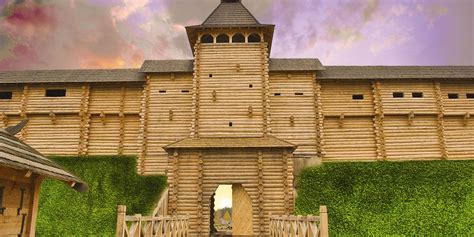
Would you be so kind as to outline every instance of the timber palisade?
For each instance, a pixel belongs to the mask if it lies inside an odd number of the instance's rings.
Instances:
[[[260,24],[239,0],[221,0],[221,3],[201,25],[186,27],[194,58],[187,60],[146,60],[140,69],[24,71],[0,72],[0,125],[7,127],[26,118],[30,121],[18,136],[45,155],[136,155],[139,159],[137,170],[141,175],[162,174],[168,176],[169,188],[168,215],[189,215],[190,235],[208,235],[210,230],[211,199],[219,184],[233,184],[234,190],[234,207],[234,233],[245,235],[269,233],[270,215],[292,215],[294,208],[294,176],[303,167],[324,162],[353,161],[453,160],[474,159],[474,122],[471,117],[474,112],[474,66],[323,66],[318,59],[282,59],[270,58],[274,29],[274,25]]]

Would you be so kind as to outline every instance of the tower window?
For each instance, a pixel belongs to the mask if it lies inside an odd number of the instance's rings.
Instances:
[[[229,36],[226,34],[220,34],[217,38],[217,43],[229,43],[230,41]]]
[[[48,97],[65,97],[66,95],[66,89],[47,89],[45,93],[45,96]]]
[[[229,122],[229,127],[233,127],[233,122]]]
[[[404,93],[402,92],[393,92],[393,98],[403,98],[404,97]]]
[[[413,92],[412,95],[413,98],[423,98],[423,92]]]
[[[4,91],[0,92],[0,99],[3,100],[7,100],[12,99],[12,92],[10,91]]]
[[[189,90],[182,90],[182,93],[189,93]]]
[[[214,43],[214,38],[213,36],[209,34],[206,34],[202,36],[201,39],[201,43]]]
[[[242,34],[238,33],[239,34],[235,34],[232,38],[232,42],[235,43],[245,43],[245,38]]]
[[[352,99],[355,100],[363,100],[364,99],[364,95],[360,94],[354,94],[353,96],[352,94]]]
[[[281,96],[281,93],[274,93],[274,96]]]
[[[166,93],[168,91],[164,90],[160,90],[159,93]]]
[[[448,95],[448,99],[459,99],[459,94],[457,93],[449,93]]]
[[[213,76],[213,74],[209,74],[209,78],[212,78]]]
[[[261,39],[260,35],[259,35],[255,33],[254,33],[250,35],[249,34],[248,41],[250,43],[256,43],[261,42]]]
[[[253,88],[253,84],[249,84],[249,88]]]
[[[467,93],[466,96],[467,99],[474,99],[474,93]]]
[[[296,96],[303,96],[305,94],[303,93],[295,93]]]

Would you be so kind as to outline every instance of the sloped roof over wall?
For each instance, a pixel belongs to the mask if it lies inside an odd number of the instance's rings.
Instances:
[[[39,70],[17,71],[0,72],[0,83],[4,83],[8,84],[15,83],[73,83],[78,82],[82,83],[109,82],[137,82],[144,81],[143,75],[139,71],[138,69],[97,69],[95,70]]]
[[[318,72],[318,79],[451,79],[474,79],[474,66],[325,66],[326,70]]]
[[[63,168],[59,165],[43,156],[43,155],[4,129],[0,129],[0,165],[1,165],[17,169],[28,170],[41,175],[69,182],[75,183],[73,188],[81,192],[88,190],[87,184]]]
[[[184,149],[207,148],[267,148],[289,148],[296,149],[296,145],[277,138],[275,137],[270,136],[266,137],[252,137],[244,138],[246,137],[238,138],[203,138],[195,139],[189,138],[181,140],[164,147],[165,150],[174,149]]]
[[[139,72],[150,73],[158,73],[181,72],[193,72],[193,66],[194,68],[193,60],[146,60],[142,66]],[[315,59],[269,59],[269,71],[312,71],[325,70],[319,59],[313,58]]]

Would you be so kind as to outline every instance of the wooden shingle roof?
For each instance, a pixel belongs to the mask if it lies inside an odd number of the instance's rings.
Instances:
[[[318,79],[474,79],[474,66],[325,66],[326,70],[318,72]]]
[[[63,83],[88,82],[92,83],[97,82],[137,82],[144,81],[143,75],[139,71],[138,69],[94,69],[92,70],[39,70],[17,71],[12,71],[0,72],[0,83],[4,84],[19,83]]]
[[[261,24],[258,21],[250,12],[241,2],[240,0],[221,0],[221,4],[216,8],[202,24],[204,26],[216,26],[231,25],[235,26],[242,25],[248,26],[253,25],[257,25]]]
[[[289,71],[312,71],[325,70],[319,59],[313,58],[315,59],[269,59],[269,70],[274,72]],[[142,66],[139,72],[148,73],[158,73],[181,72],[185,72],[192,73],[194,65],[192,60],[146,60]]]
[[[43,156],[43,155],[4,129],[0,129],[0,165],[22,170],[26,170],[31,171],[40,175],[46,176],[75,184],[73,188],[81,192],[88,190],[87,184],[82,181],[59,165]]]
[[[185,149],[208,148],[225,148],[229,149],[234,148],[287,148],[296,149],[297,146],[293,144],[275,137],[270,136],[268,137],[252,137],[230,138],[198,138],[200,139],[187,138],[176,142],[164,147],[165,150],[174,149]]]

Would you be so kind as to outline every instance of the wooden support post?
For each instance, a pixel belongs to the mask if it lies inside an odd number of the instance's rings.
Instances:
[[[201,75],[200,66],[200,55],[201,43],[197,42],[194,47],[195,54],[194,63],[193,85],[192,108],[192,117],[190,137],[193,138],[199,138],[199,121],[200,99],[200,79]],[[213,98],[215,97],[213,92]]]
[[[270,95],[269,72],[269,64],[268,49],[268,45],[266,42],[262,42],[261,45],[261,50],[262,56],[261,54],[262,65],[261,69],[262,77],[262,97],[263,119],[263,136],[266,137],[266,136],[271,134],[271,127],[270,104]]]
[[[119,133],[119,137],[118,152],[117,150],[118,155],[123,155],[124,150],[125,130],[125,107],[126,87],[122,85],[121,90],[120,103],[119,114],[120,126]]]
[[[202,155],[202,152],[199,152],[198,157],[198,173],[197,194],[197,227],[198,225],[197,235],[200,236],[202,235],[203,225],[203,174],[203,168],[204,163]]]
[[[441,85],[439,81],[435,81],[434,84],[434,94],[435,96],[438,113],[437,120],[437,127],[438,137],[442,155],[442,159],[448,159],[449,157],[448,148],[447,148],[445,132],[444,119],[444,114],[445,112],[444,105],[441,88]]]
[[[316,131],[316,148],[318,156],[322,159],[323,158],[325,154],[324,147],[324,116],[323,112],[321,90],[321,86],[318,80],[317,79],[315,72],[312,76],[313,76],[313,85],[315,101],[315,109]]]
[[[140,132],[139,139],[141,142],[138,153],[139,155],[138,169],[139,173],[143,175],[145,172],[145,160],[147,155],[148,135],[148,124],[149,112],[149,108],[151,85],[151,77],[147,75],[146,80],[142,94],[142,99],[140,113]]]
[[[264,205],[264,191],[263,170],[263,156],[262,151],[258,151],[258,201],[258,205],[259,221],[258,219],[260,235],[264,235],[265,233],[265,226]]]
[[[126,222],[125,220],[126,216],[126,206],[122,205],[119,205],[118,207],[117,216],[116,233],[116,237],[124,237],[125,235]]]
[[[27,119],[27,111],[29,92],[29,87],[28,85],[24,85],[21,102],[20,109],[20,115],[21,119]],[[26,124],[19,134],[19,139],[26,141],[27,131],[28,124]]]
[[[289,172],[292,172],[289,168],[288,151],[284,149],[282,159],[283,174],[282,174],[284,189],[284,201],[285,215],[290,215],[292,210],[291,203],[291,197],[290,193],[291,191],[290,189],[292,188],[290,184],[288,179],[289,177]]]
[[[31,185],[30,186],[31,194],[29,207],[31,208],[29,211],[28,215],[28,219],[26,229],[26,236],[35,236],[36,222],[37,215],[38,211],[39,200],[39,196],[41,184],[44,179],[44,176],[40,176],[36,174],[33,174],[32,181]]]
[[[328,237],[329,235],[329,227],[328,218],[327,207],[325,206],[320,206],[320,237]]]
[[[179,154],[177,150],[176,149],[173,153],[173,181],[172,194],[172,198],[171,211],[172,215],[177,215],[178,202],[179,180],[179,162],[178,157],[179,159]]]
[[[80,130],[79,139],[78,154],[81,155],[87,155],[88,153],[88,143],[89,139],[90,123],[89,105],[90,101],[90,86],[88,85],[83,85],[82,87],[82,91],[80,109],[79,115],[80,117]]]
[[[377,156],[377,160],[386,160],[387,158],[385,144],[384,121],[384,113],[382,100],[381,89],[381,85],[380,81],[376,80],[372,82],[372,88],[374,104],[374,116],[373,123],[375,136],[375,140]]]

